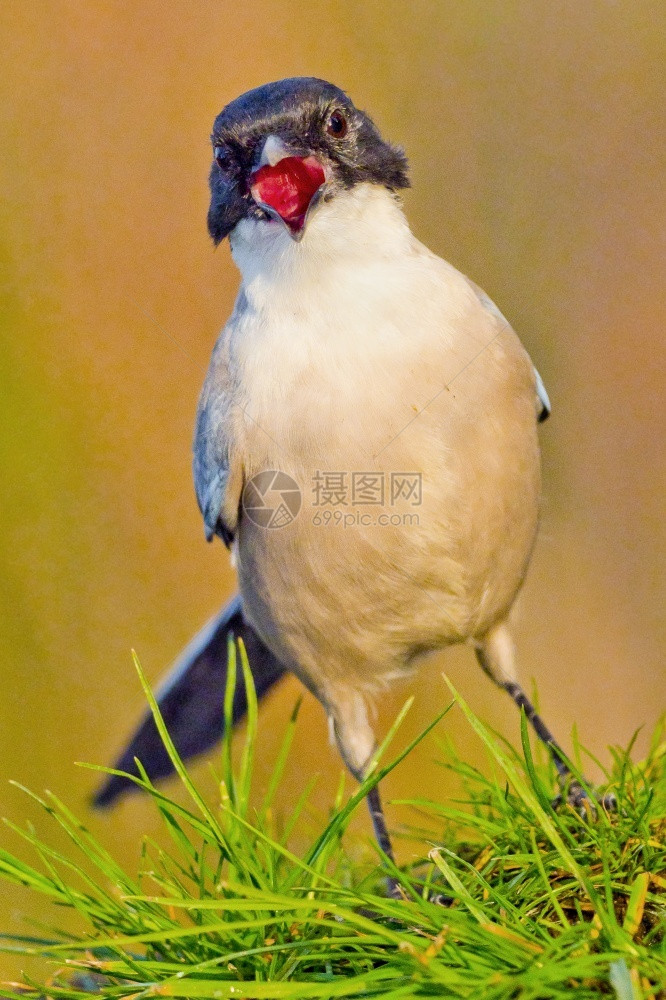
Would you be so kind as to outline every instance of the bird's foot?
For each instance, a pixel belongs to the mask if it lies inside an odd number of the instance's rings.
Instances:
[[[398,900],[403,900],[407,899],[405,892],[399,882],[391,876],[386,876],[386,894],[389,899]]]
[[[444,893],[431,893],[428,897],[428,901],[433,904],[448,908],[454,903],[454,898]]]
[[[388,898],[403,901],[409,901],[411,897],[406,893],[404,889],[397,880],[391,877],[387,877],[386,882],[386,893]],[[428,894],[428,901],[437,905],[445,907],[451,906],[454,901],[453,897],[449,896],[445,893],[433,891]]]
[[[577,811],[582,819],[595,819],[597,814],[597,803],[606,811],[613,812],[617,807],[617,799],[612,793],[591,797],[585,789],[575,778],[570,778],[561,792],[556,797],[553,802],[553,807],[557,809],[561,806],[566,794],[566,803]]]

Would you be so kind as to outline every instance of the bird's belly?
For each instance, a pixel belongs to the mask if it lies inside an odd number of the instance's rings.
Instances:
[[[508,612],[522,581],[535,536],[538,515],[539,461],[533,400],[528,393],[512,403],[514,416],[498,425],[491,416],[498,395],[489,400],[487,418],[458,403],[477,389],[482,411],[488,384],[473,371],[457,395],[446,391],[399,433],[380,420],[370,427],[351,412],[332,411],[330,428],[322,427],[321,407],[317,412],[316,440],[308,441],[306,425],[300,428],[301,447],[274,454],[272,465],[296,481],[301,505],[296,514],[292,497],[281,497],[278,489],[265,502],[277,511],[283,498],[286,510],[267,528],[257,522],[267,514],[245,508],[238,533],[238,569],[246,614],[275,654],[317,692],[329,681],[354,679],[355,685],[373,689],[409,668],[418,653],[479,636]],[[328,442],[323,454],[316,454],[318,440]],[[341,422],[347,426],[346,438],[340,435]]]

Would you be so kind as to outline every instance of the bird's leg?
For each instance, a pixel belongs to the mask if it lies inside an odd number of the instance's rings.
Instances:
[[[392,845],[381,801],[378,785],[375,785],[368,793],[366,797],[371,818],[376,839],[381,850],[394,864],[395,859]]]
[[[504,622],[494,628],[476,645],[476,655],[482,668],[494,682],[509,694],[519,709],[523,709],[538,738],[547,746],[556,769],[561,787],[567,786],[567,802],[575,808],[584,816],[588,809],[593,807],[584,788],[577,780],[573,779],[563,750],[518,683],[515,668],[515,660],[513,643],[508,625]],[[606,809],[614,809],[616,804],[614,795],[606,795],[600,801]],[[554,800],[558,805],[562,798],[561,794]]]
[[[547,747],[557,771],[560,781],[564,782],[570,775],[570,771],[561,748],[552,734],[537,712],[519,684],[514,681],[506,681],[501,685],[514,701],[518,708],[524,710],[527,719],[530,723],[538,737]]]
[[[358,691],[338,688],[333,691],[327,691],[325,702],[328,711],[330,727],[344,762],[356,780],[361,784],[368,775],[370,765],[377,748],[375,737],[368,720],[365,699]],[[366,798],[376,840],[380,849],[394,867],[395,857],[383,809],[378,784],[368,791]],[[398,879],[392,874],[387,874],[385,879],[386,893],[392,899],[402,900],[407,897]],[[431,901],[447,905],[451,902],[450,897],[439,894],[431,897]]]
[[[368,793],[366,797],[376,839],[380,848],[393,864],[395,864],[395,857],[381,801],[378,785],[375,785]],[[388,896],[395,899],[404,899],[404,894],[397,880],[392,875],[386,875],[386,888]]]
[[[567,783],[567,802],[575,808],[584,816],[591,805],[588,794],[580,783],[575,779],[571,777],[571,771],[566,762],[564,752],[521,688],[514,680],[501,684],[519,708],[523,709],[528,720],[539,738],[547,747],[557,771],[560,784],[563,788]],[[612,810],[616,808],[615,796],[610,793],[600,798],[601,804],[607,809]],[[557,806],[562,801],[562,793],[554,799]]]
[[[326,703],[331,730],[343,760],[354,777],[361,783],[367,775],[368,768],[376,749],[376,739],[369,722],[365,700],[359,692],[347,689],[336,688],[335,692],[327,691]],[[394,865],[395,857],[383,810],[378,786],[376,784],[367,794],[367,801],[377,843],[381,850]],[[388,874],[386,878],[387,894],[394,898],[403,898],[403,894],[396,879]]]

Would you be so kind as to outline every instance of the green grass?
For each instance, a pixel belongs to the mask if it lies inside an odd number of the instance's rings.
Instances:
[[[172,839],[169,852],[145,840],[139,877],[127,875],[62,802],[50,795],[39,801],[47,813],[69,836],[72,848],[64,855],[28,830],[21,833],[39,859],[34,867],[0,849],[0,877],[78,912],[80,934],[51,933],[48,939],[3,937],[3,949],[46,958],[53,965],[47,981],[0,985],[0,997],[87,997],[92,990],[107,998],[142,997],[227,998],[464,997],[494,1000],[608,996],[628,1000],[666,996],[666,849],[665,747],[656,737],[646,761],[633,764],[628,751],[613,750],[606,786],[618,799],[618,812],[581,818],[571,807],[552,808],[553,768],[534,759],[523,718],[521,754],[486,729],[454,690],[451,696],[486,746],[492,765],[490,779],[447,748],[445,766],[454,769],[464,782],[465,803],[412,802],[433,830],[410,833],[423,843],[424,860],[396,873],[404,889],[404,900],[384,898],[381,858],[371,865],[353,862],[345,850],[345,830],[365,791],[398,763],[381,764],[398,722],[378,755],[379,763],[363,788],[346,800],[341,789],[329,819],[305,852],[293,853],[289,846],[295,826],[301,827],[306,792],[278,834],[271,804],[281,780],[297,720],[294,712],[265,797],[258,806],[251,788],[258,713],[252,701],[239,767],[233,769],[230,738],[223,744],[219,801],[209,802],[196,789],[169,740],[145,680],[141,677],[164,740],[190,799],[187,809],[144,780],[136,780],[151,796]],[[429,897],[444,892],[451,904],[439,905]],[[229,672],[228,711],[235,669]],[[239,663],[249,679],[243,649]]]

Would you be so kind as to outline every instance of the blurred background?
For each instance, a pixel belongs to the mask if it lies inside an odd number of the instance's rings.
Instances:
[[[223,545],[206,546],[191,483],[190,447],[197,396],[214,341],[232,306],[238,279],[226,244],[214,253],[205,229],[210,127],[220,107],[250,87],[288,75],[320,75],[342,86],[410,156],[413,186],[405,205],[416,235],[484,287],[511,320],[545,379],[555,411],[542,432],[546,489],[542,529],[521,607],[518,641],[524,681],[536,684],[545,717],[569,750],[574,723],[587,746],[607,764],[609,743],[625,744],[639,726],[638,755],[665,703],[664,577],[666,246],[665,158],[666,7],[660,2],[434,0],[295,3],[161,0],[4,0],[0,7],[3,136],[0,144],[2,489],[0,599],[0,814],[47,832],[49,824],[8,779],[60,794],[132,871],[138,866],[140,835],[161,836],[152,806],[135,797],[101,817],[87,810],[96,776],[73,761],[110,762],[145,707],[129,652],[133,646],[153,681],[235,586]],[[517,743],[520,727],[514,706],[483,677],[469,651],[457,649],[422,672],[414,706],[396,742],[401,747],[446,703],[444,668],[482,718]],[[289,809],[316,759],[315,808],[327,810],[342,767],[328,740],[322,710],[307,694],[280,807]],[[387,799],[419,794],[444,799],[453,789],[430,739],[389,777]],[[258,789],[264,785],[300,685],[291,678],[266,702],[261,714]],[[23,892],[0,888],[0,931],[26,933],[25,917],[55,920]],[[481,752],[455,711],[439,727],[474,761]],[[378,729],[385,732],[409,691],[382,700]],[[410,818],[404,807],[388,806],[393,827]],[[8,829],[1,846],[27,853]],[[195,773],[214,792],[205,761]],[[0,956],[0,972],[26,965]],[[364,814],[356,828],[370,834]],[[401,845],[404,860],[417,848]]]

